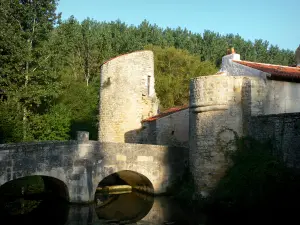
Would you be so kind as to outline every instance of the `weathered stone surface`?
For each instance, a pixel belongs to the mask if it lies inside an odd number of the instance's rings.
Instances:
[[[272,145],[274,154],[281,158],[288,166],[299,169],[300,167],[300,113],[290,113],[288,114],[272,115],[252,116],[250,122],[250,135],[256,139],[262,142],[270,142]]]
[[[96,188],[101,180],[113,173],[128,170],[126,173],[121,173],[130,184],[138,186],[153,186],[155,193],[161,193],[165,192],[167,187],[170,186],[175,179],[180,178],[188,160],[188,153],[187,149],[155,145],[147,145],[123,143],[102,143],[94,141],[82,142],[71,141],[69,142],[51,142],[29,143],[12,144],[0,145],[0,186],[11,180],[27,176],[36,175],[47,176],[55,178],[63,182],[67,187],[70,201],[76,203],[93,201]],[[137,177],[147,177],[142,180]]]
[[[208,77],[201,77],[193,80],[191,84],[190,115],[190,169],[195,180],[197,192],[203,192],[210,191],[224,174],[231,161],[226,157],[227,153],[235,150],[234,141],[236,138],[242,135],[243,128],[242,123],[243,118],[242,101],[242,88],[245,81],[244,77],[220,76],[212,76]]]
[[[300,156],[299,151],[300,145],[299,132],[297,126],[300,116],[300,105],[299,103],[300,85],[295,83],[270,80],[267,80],[263,77],[225,76],[217,75],[219,76],[200,77],[192,80],[190,88],[190,157],[190,169],[194,177],[196,186],[197,192],[204,194],[214,188],[232,162],[226,157],[227,153],[231,152],[236,150],[235,139],[244,136],[251,136],[261,141],[271,141],[274,146],[274,151],[278,156],[282,157],[289,166],[299,168],[300,166]]]
[[[173,146],[179,146],[188,148],[189,144],[189,109],[186,109],[179,111],[163,117],[157,119],[153,121],[145,122],[143,124],[144,128],[141,132],[141,136],[140,143],[149,144],[153,144]]]
[[[101,82],[100,87],[100,92],[99,111],[100,115],[99,124],[99,140],[102,142],[115,142],[138,143],[140,138],[141,120],[147,118],[156,114],[158,107],[158,100],[157,100],[154,88],[154,63],[153,52],[149,51],[140,51],[117,57],[107,62],[101,66],[101,73],[100,78]]]

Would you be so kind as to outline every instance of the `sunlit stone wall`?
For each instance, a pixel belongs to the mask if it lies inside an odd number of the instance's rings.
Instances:
[[[291,113],[300,112],[300,84],[298,83],[278,81],[272,80],[268,80],[261,91],[258,93],[253,93],[252,96],[254,98],[259,95],[262,99],[261,103],[263,106],[262,110],[259,114],[269,115],[270,114],[274,114]]]
[[[198,194],[206,195],[217,183],[224,174],[230,163],[229,159],[226,157],[226,153],[235,151],[235,147],[234,140],[243,134],[243,116],[247,116],[250,112],[243,112],[243,104],[247,104],[248,99],[243,99],[243,92],[249,84],[247,78],[242,77],[224,76],[206,76],[197,78],[192,80],[190,88],[190,152],[189,156],[190,170],[194,177],[196,188]]]
[[[235,143],[235,139],[243,136],[251,136],[257,139],[266,141],[271,140],[276,147],[276,151],[289,163],[295,167],[299,167],[300,160],[295,151],[300,143],[296,144],[292,144],[292,137],[300,137],[297,125],[292,125],[293,121],[297,124],[299,123],[300,101],[299,103],[300,89],[300,84],[288,82],[270,80],[260,77],[228,76],[219,75],[211,76],[199,77],[191,81],[190,92],[191,92],[190,103],[190,170],[194,177],[197,188],[197,192],[205,195],[216,186],[231,163],[227,153],[235,151],[236,147]],[[289,140],[289,142],[284,141],[284,148],[278,144],[279,137]],[[268,131],[263,127],[268,125]],[[282,129],[287,131],[282,134]],[[291,153],[287,153],[286,148]],[[287,113],[296,113],[290,115]]]
[[[36,175],[45,176],[59,180],[62,185],[58,189],[67,193],[65,197],[71,202],[76,203],[81,203],[93,201],[95,192],[98,185],[103,179],[115,173],[122,171],[119,176],[135,188],[147,192],[151,191],[157,194],[165,193],[175,182],[181,179],[187,165],[188,157],[188,153],[187,149],[157,145],[148,145],[125,143],[113,143],[82,140],[77,141],[62,141],[10,144],[0,145],[0,186],[19,178]]]
[[[141,136],[140,143],[151,144],[166,145],[170,146],[189,147],[189,108],[187,108],[163,117],[157,119],[153,121],[148,121],[143,123],[143,129],[141,132]]]
[[[123,55],[122,55],[112,59],[101,66],[100,83],[99,119],[99,141],[104,142],[127,142],[136,143],[139,138],[139,131],[141,127],[141,121],[146,118],[150,117],[157,114],[158,104],[154,88],[154,63],[153,52],[149,51],[141,51]]]

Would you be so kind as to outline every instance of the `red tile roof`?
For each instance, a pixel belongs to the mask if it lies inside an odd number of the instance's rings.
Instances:
[[[271,75],[270,79],[283,80],[289,81],[300,82],[300,67],[292,67],[279,65],[269,64],[260,63],[247,61],[243,61],[233,60],[235,62],[255,69],[260,70],[267,73],[271,74]]]
[[[174,107],[167,110],[161,113],[159,113],[159,114],[146,119],[142,120],[142,122],[149,122],[154,121],[160,118],[167,116],[176,112],[178,112],[185,109],[187,109],[190,107],[187,105],[183,105],[185,106],[178,107]]]

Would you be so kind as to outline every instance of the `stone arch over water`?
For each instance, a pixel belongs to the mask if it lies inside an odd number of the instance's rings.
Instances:
[[[29,195],[35,195],[43,193],[50,194],[61,198],[69,202],[69,193],[67,185],[59,179],[54,177],[41,175],[29,175],[25,176],[19,177],[6,182],[0,186],[0,197],[6,193],[12,193],[16,197],[24,196]]]
[[[153,194],[154,192],[154,188],[152,183],[149,178],[148,178],[144,175],[138,172],[130,170],[122,170],[120,171],[111,173],[101,180],[98,185],[99,187],[115,185],[128,185],[137,190],[141,192],[144,192],[149,194]]]
[[[68,221],[69,207],[66,201],[69,201],[69,195],[67,186],[64,182],[56,178],[48,176],[33,175],[29,176],[24,176],[6,182],[0,186],[0,216],[2,221],[6,221],[10,224],[31,224],[33,225],[42,223],[45,224],[64,224]]]
[[[142,174],[134,171],[128,170],[123,170],[113,173],[112,173],[101,180],[98,186],[101,187],[115,185],[128,185],[132,187],[132,192],[128,193],[118,194],[119,193],[109,195],[103,198],[104,200],[100,205],[96,207],[96,213],[100,220],[102,219],[107,220],[115,220],[119,222],[134,223],[144,218],[150,211],[152,207],[154,202],[154,198],[153,194],[154,190],[152,182],[148,178]],[[95,197],[97,196],[95,193]]]

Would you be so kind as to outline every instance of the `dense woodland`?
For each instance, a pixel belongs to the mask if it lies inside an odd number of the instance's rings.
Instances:
[[[155,56],[155,74],[157,95],[160,100],[162,110],[169,107],[182,105],[188,103],[188,85],[190,79],[197,76],[214,74],[220,65],[222,56],[226,54],[226,49],[232,46],[241,54],[241,58],[246,60],[286,65],[291,65],[295,63],[293,51],[282,49],[263,40],[248,41],[236,34],[221,35],[215,32],[206,30],[203,34],[195,33],[179,27],[175,29],[168,28],[164,29],[151,24],[145,20],[138,26],[130,26],[120,21],[106,22],[96,21],[88,18],[81,22],[72,17],[64,21],[60,20],[60,14],[56,11],[57,0],[0,0],[0,7],[0,139],[1,143],[40,140],[64,140],[73,138],[76,130],[89,130],[93,139],[97,139],[97,113],[100,65],[107,60],[120,54],[145,49],[153,49]]]

